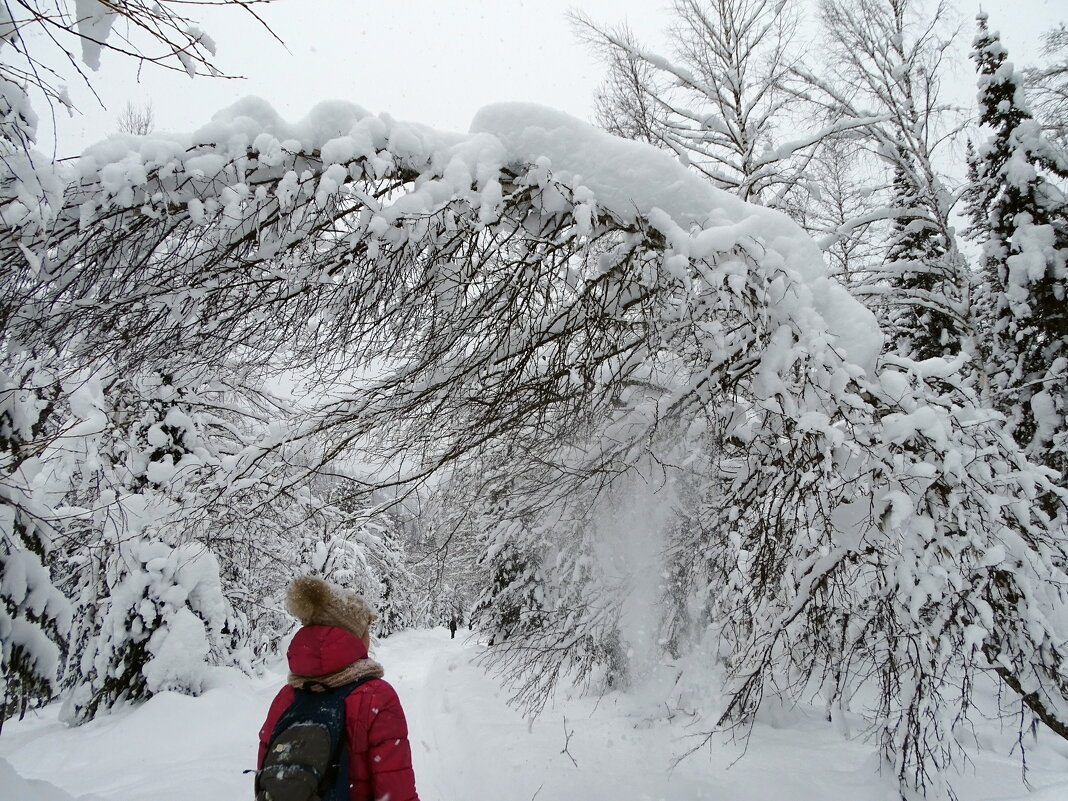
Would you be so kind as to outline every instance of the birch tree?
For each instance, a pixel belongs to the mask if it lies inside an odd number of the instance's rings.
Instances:
[[[826,0],[819,7],[831,58],[829,69],[818,74],[805,68],[796,72],[810,86],[804,96],[851,120],[875,119],[863,128],[870,138],[872,152],[891,176],[888,185],[909,186],[906,193],[888,197],[883,212],[884,218],[900,220],[894,242],[909,228],[924,231],[926,255],[918,260],[891,246],[871,291],[883,295],[883,307],[898,306],[891,316],[904,314],[929,318],[932,325],[931,340],[947,353],[974,352],[971,279],[951,220],[957,197],[938,167],[940,155],[958,129],[948,105],[941,97],[942,72],[956,34],[949,5],[941,1],[927,14],[912,0],[865,0],[849,3]]]
[[[1047,136],[1062,148],[1068,148],[1068,27],[1063,23],[1045,34],[1041,53],[1048,62],[1044,65],[1033,66],[1022,72],[1032,110],[1040,121]]]
[[[799,100],[785,85],[799,61],[797,5],[781,0],[679,0],[673,3],[667,36],[671,47],[670,59],[644,48],[627,26],[607,27],[577,13],[572,17],[579,34],[605,61],[609,73],[597,99],[599,121],[608,131],[666,148],[714,184],[752,202],[779,207],[804,176],[821,141],[839,131],[857,126],[856,120],[815,126],[803,123]]]

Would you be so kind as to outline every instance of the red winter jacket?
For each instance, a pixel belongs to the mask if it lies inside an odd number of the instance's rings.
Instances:
[[[350,760],[350,801],[419,801],[416,790],[406,720],[395,690],[385,680],[377,679],[358,686],[346,698],[346,734]],[[366,648],[360,639],[338,627],[312,625],[302,627],[294,637],[287,653],[291,672],[307,676],[327,675],[368,656]],[[295,691],[287,685],[275,697],[259,735],[259,753],[257,767],[261,769],[269,739],[280,716],[293,700]]]

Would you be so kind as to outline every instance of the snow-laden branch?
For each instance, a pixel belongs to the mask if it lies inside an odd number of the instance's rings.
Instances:
[[[763,166],[785,160],[796,153],[843,132],[858,129],[865,129],[871,126],[887,120],[885,115],[858,119],[844,118],[800,138],[782,143],[772,150],[756,159],[755,166]]]
[[[929,219],[929,215],[926,210],[906,207],[893,207],[885,206],[869,213],[849,220],[841,225],[828,235],[819,239],[817,243],[822,250],[828,249],[858,228],[880,221],[895,219]]]

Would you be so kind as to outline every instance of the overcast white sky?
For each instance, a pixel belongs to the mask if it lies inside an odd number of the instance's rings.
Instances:
[[[574,7],[601,21],[628,21],[641,38],[655,44],[665,19],[666,0],[308,0],[280,0],[259,10],[285,44],[285,48],[246,15],[231,11],[203,17],[203,27],[218,42],[218,64],[227,71],[248,76],[245,80],[212,80],[146,67],[138,80],[131,62],[113,53],[105,53],[100,71],[91,77],[107,108],[103,109],[83,90],[72,83],[72,94],[83,114],[58,120],[59,155],[70,155],[115,130],[117,117],[126,102],[153,103],[157,130],[188,131],[199,127],[215,111],[250,93],[266,98],[286,119],[299,119],[319,100],[340,98],[401,119],[416,120],[440,129],[466,131],[476,109],[500,100],[528,101],[553,106],[585,119],[592,118],[592,98],[604,71],[576,38],[564,13]],[[1024,65],[1035,60],[1040,33],[1068,18],[1064,0],[984,0],[993,28],[1000,30],[1014,62]],[[964,25],[963,47],[970,43],[978,1],[953,0]],[[975,80],[966,61],[960,80],[961,100],[968,98]]]

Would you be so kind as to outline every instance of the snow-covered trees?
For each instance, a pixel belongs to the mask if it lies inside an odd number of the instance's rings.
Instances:
[[[49,569],[56,530],[50,507],[33,491],[42,470],[41,453],[58,432],[54,412],[61,393],[55,365],[28,352],[0,326],[0,727],[7,717],[53,697],[57,688],[71,622],[70,603],[55,586]],[[33,163],[20,145],[33,127],[24,95],[17,87],[5,86],[0,76],[0,213],[26,208],[29,226],[48,214],[37,192],[49,177],[34,181]],[[0,291],[0,324],[19,311],[20,287],[5,280]],[[10,249],[5,236],[0,251]]]
[[[1062,23],[1045,35],[1042,53],[1048,59],[1052,59],[1051,63],[1026,69],[1024,75],[1029,99],[1033,110],[1047,135],[1062,148],[1068,148],[1068,25]]]
[[[883,182],[879,167],[873,169],[863,134],[847,133],[828,137],[824,140],[805,171],[806,179],[803,192],[796,191],[788,195],[783,209],[820,243],[835,278],[852,290],[871,289],[873,273],[881,260],[882,245],[874,234],[878,227],[885,224],[884,204],[880,200],[879,189]]]
[[[970,277],[953,228],[955,196],[938,163],[954,130],[949,107],[940,97],[940,84],[955,33],[949,21],[950,9],[941,3],[928,13],[912,0],[874,0],[820,3],[821,38],[807,49],[798,39],[796,3],[713,1],[676,2],[671,13],[675,23],[667,33],[674,61],[647,52],[627,28],[605,29],[582,17],[575,18],[581,34],[605,59],[610,71],[598,101],[600,122],[607,130],[675,151],[681,161],[716,184],[750,200],[783,209],[819,239],[852,288],[895,333],[891,338],[903,355],[937,355],[973,349]],[[805,56],[818,48],[820,59]],[[916,325],[925,330],[917,340]]]
[[[202,545],[190,544],[173,548],[160,541],[138,539],[120,543],[102,566],[105,590],[96,608],[95,633],[80,656],[75,687],[67,700],[65,714],[72,723],[90,719],[101,711],[123,701],[138,701],[168,689],[197,695],[207,687],[209,654],[226,655],[228,649],[222,637],[230,612],[222,593],[218,563]]]
[[[150,331],[179,330],[196,297],[188,296],[156,316],[127,316],[123,297],[94,297],[110,310],[91,320],[76,304],[57,316],[45,310],[43,287],[81,284],[84,291],[99,275],[77,256],[63,268],[50,262],[49,244],[77,230],[79,213],[59,223],[64,194],[73,201],[80,178],[34,150],[36,118],[29,94],[40,91],[50,103],[69,104],[41,48],[53,46],[73,64],[97,69],[102,50],[197,74],[217,75],[212,40],[185,16],[182,3],[19,2],[0,8],[0,276],[0,524],[0,632],[3,642],[3,716],[53,697],[59,685],[74,689],[70,718],[79,722],[123,699],[140,699],[166,688],[195,693],[204,686],[206,664],[250,664],[275,648],[292,622],[281,610],[280,595],[294,574],[341,540],[347,516],[318,494],[311,481],[323,449],[308,432],[290,437],[281,421],[290,401],[264,388],[264,366],[271,358],[255,352],[255,341],[230,340],[231,350],[188,349],[186,341],[154,351]],[[366,563],[365,543],[344,541],[345,565],[330,565],[370,592],[378,579],[348,568]],[[157,243],[162,250],[191,253],[190,243],[164,232]],[[96,266],[122,274],[123,253]],[[254,15],[253,3],[218,1]],[[363,515],[362,526],[375,525],[374,515]],[[26,247],[35,238],[44,250]]]
[[[870,278],[882,285],[870,289],[873,304],[887,320],[922,320],[928,342],[918,351],[926,354],[972,352],[971,281],[953,226],[954,196],[939,167],[939,161],[955,128],[948,116],[951,109],[941,96],[944,64],[950,54],[955,32],[946,3],[936,3],[929,11],[913,0],[863,0],[856,2],[823,1],[819,4],[831,69],[796,69],[807,85],[806,97],[824,107],[828,114],[863,121],[871,152],[890,174],[891,197],[886,198],[881,217],[896,220],[882,265]],[[905,348],[914,348],[916,343],[908,341]]]
[[[365,558],[369,565],[369,577],[365,584],[367,596],[379,614],[374,626],[374,635],[385,637],[397,631],[413,628],[424,623],[419,614],[422,603],[422,594],[417,578],[408,565],[409,559],[408,547],[400,521],[394,514],[380,512],[372,519],[363,524]]]
[[[475,604],[472,617],[494,645],[501,645],[510,639],[523,641],[525,635],[539,632],[545,624],[545,594],[549,586],[542,569],[542,562],[546,557],[547,549],[543,531],[535,528],[534,515],[522,501],[523,495],[516,491],[517,479],[509,474],[491,474],[479,493],[484,499],[478,525],[481,535],[482,566],[487,580]]]
[[[984,275],[990,297],[986,305],[990,335],[987,367],[994,404],[1006,414],[1015,439],[1033,459],[1057,470],[1063,486],[1068,475],[1068,327],[1066,293],[1068,286],[1068,205],[1063,188],[1068,176],[1068,154],[1049,141],[1026,107],[1021,77],[1016,73],[996,32],[989,31],[985,15],[980,15],[973,53],[979,75],[979,121],[991,134],[978,148],[973,159],[969,201],[974,230],[983,243]]]
[[[950,334],[956,327],[953,320],[934,299],[939,297],[940,262],[946,257],[947,244],[930,222],[923,210],[916,185],[916,171],[907,152],[902,149],[897,153],[893,185],[893,203],[901,214],[892,221],[890,244],[880,271],[887,282],[884,326],[897,352],[919,360],[943,355],[950,342]]]
[[[32,474],[36,471],[35,443],[42,435],[42,423],[46,422],[51,387],[39,385],[40,378],[30,362],[9,358],[0,363],[0,538],[0,722],[38,702],[54,697],[71,622],[70,604],[54,585],[48,569],[53,531],[46,512],[29,491]]]
[[[723,721],[749,721],[769,688],[802,695],[837,677],[828,694],[844,702],[860,686],[880,688],[885,702],[871,713],[904,786],[925,787],[950,761],[943,748],[949,734],[938,700],[960,691],[957,676],[993,669],[1033,713],[1055,726],[1063,719],[1063,522],[1032,503],[1057,491],[1025,461],[962,380],[963,361],[878,360],[882,337],[871,315],[830,278],[816,245],[783,216],[714,189],[661,151],[615,139],[564,116],[519,105],[482,111],[471,138],[451,138],[334,103],[291,126],[259,102],[243,102],[192,136],[113,141],[86,153],[53,226],[20,242],[42,264],[32,302],[38,313],[13,320],[13,331],[66,342],[71,353],[128,364],[146,355],[203,369],[248,355],[243,364],[300,369],[313,362],[324,388],[219,463],[237,488],[297,443],[306,444],[305,474],[336,455],[381,468],[363,473],[364,488],[412,488],[446,465],[493,465],[494,487],[513,498],[488,563],[524,626],[511,627],[501,644],[523,700],[534,701],[570,668],[622,682],[642,674],[638,643],[655,666],[660,621],[641,618],[633,596],[647,616],[662,593],[674,596],[671,647],[678,654],[714,640],[728,684]],[[641,571],[614,562],[623,499],[663,482],[677,490],[640,497],[669,500],[657,514],[630,516]],[[662,553],[698,552],[694,579],[660,587]],[[281,471],[271,486],[296,487],[301,472]],[[30,280],[26,261],[11,259],[11,269]],[[957,700],[966,714],[974,700],[966,691]]]
[[[97,0],[8,0],[0,10],[0,48],[8,49],[0,65],[0,80],[15,85],[29,85],[42,92],[47,102],[69,107],[71,103],[63,83],[64,75],[56,70],[57,64],[67,64],[88,83],[84,68],[94,71],[100,68],[102,52],[111,53],[159,68],[185,71],[190,75],[221,76],[225,74],[214,64],[215,42],[188,13],[187,4],[179,0],[124,0],[120,4]],[[254,8],[271,0],[204,0],[198,5],[229,6],[245,11],[254,19],[262,23]]]
[[[294,565],[338,577],[365,575],[391,629],[412,619],[414,582],[399,552],[409,543],[398,520],[380,512],[447,476],[463,509],[441,515],[482,545],[480,618],[494,638],[494,656],[516,683],[517,699],[536,709],[564,675],[621,686],[655,672],[661,657],[713,653],[726,700],[707,725],[746,725],[770,692],[845,706],[869,692],[868,716],[905,794],[937,791],[956,756],[954,724],[977,710],[973,685],[989,675],[1012,701],[1059,734],[1068,719],[1064,494],[1026,456],[975,394],[969,363],[940,323],[928,342],[886,355],[875,317],[831,278],[817,245],[782,214],[711,186],[663,150],[612,137],[564,115],[517,104],[483,109],[468,136],[446,135],[337,102],[318,106],[300,123],[286,123],[263,101],[245,100],[191,134],[112,139],[83,154],[32,219],[4,217],[3,276],[18,299],[4,317],[4,336],[70,372],[57,425],[67,439],[45,455],[52,515],[67,506],[74,531],[101,549],[105,591],[86,596],[102,636],[84,642],[82,708],[171,685],[197,690],[196,673],[158,675],[154,660],[175,641],[225,650],[226,599],[243,627]],[[945,194],[930,168],[930,118],[885,109],[892,131],[828,88],[831,101],[883,145],[904,141],[915,164],[901,170],[900,201],[923,225],[901,225],[894,265],[955,267]],[[864,70],[886,54],[895,86],[932,51],[909,49],[895,3],[873,54],[843,6],[842,40],[858,46],[854,85],[875,103],[895,102]],[[220,563],[206,609],[175,556],[204,550]],[[315,379],[298,403],[265,392],[265,378]],[[915,290],[957,323],[968,309],[926,284]],[[93,576],[72,538],[65,577]]]
[[[779,207],[804,176],[819,143],[836,132],[858,126],[856,121],[834,122],[823,127],[797,126],[799,100],[785,85],[798,58],[795,40],[799,11],[781,0],[677,0],[670,9],[672,60],[644,49],[629,29],[604,27],[581,15],[573,16],[577,30],[604,58],[610,71],[598,99],[599,122],[610,132],[667,148],[714,184],[752,202]],[[785,129],[802,130],[800,135],[786,136]]]

